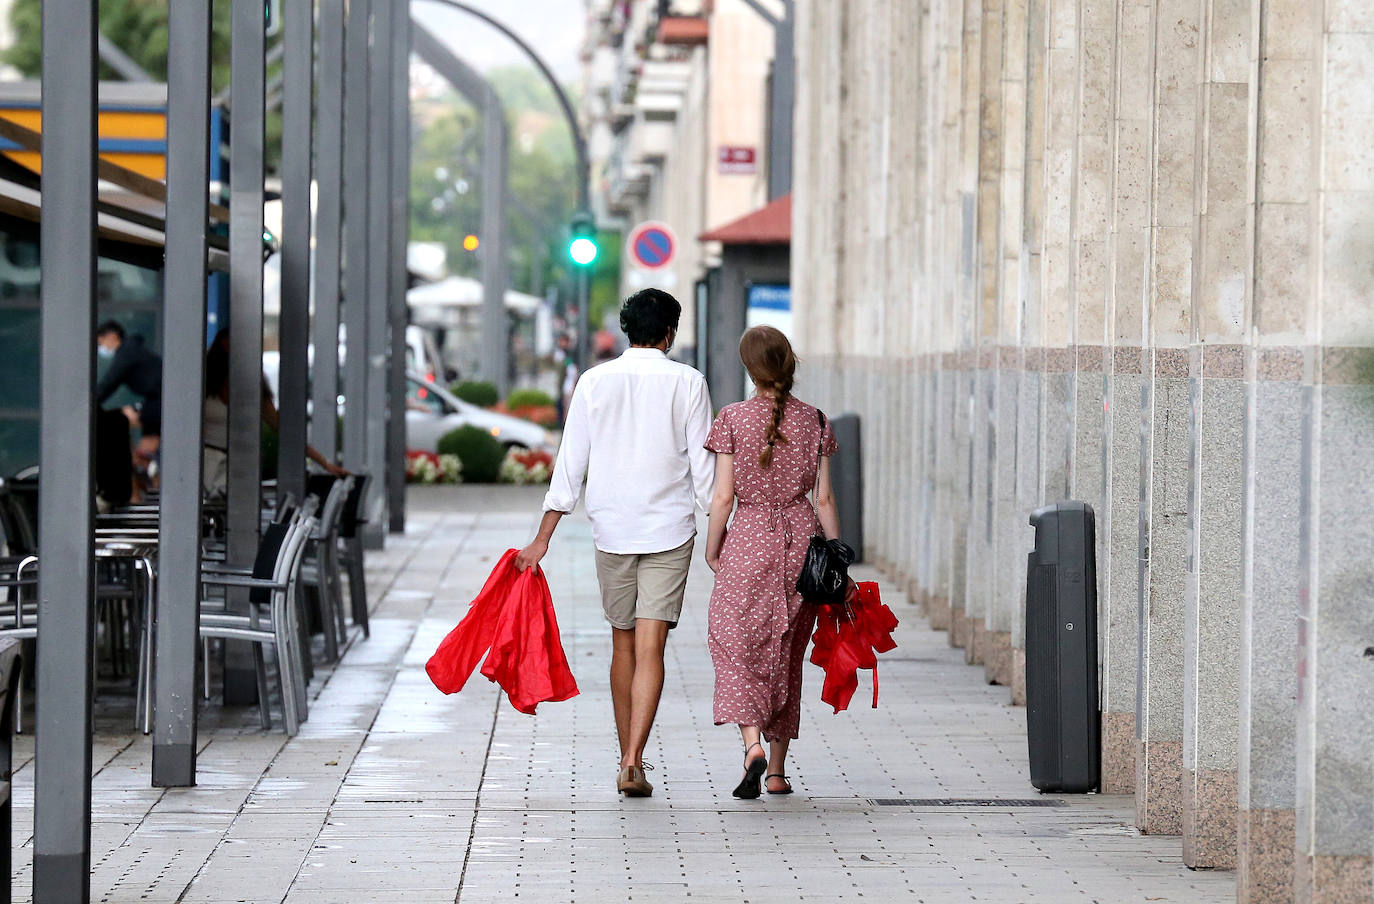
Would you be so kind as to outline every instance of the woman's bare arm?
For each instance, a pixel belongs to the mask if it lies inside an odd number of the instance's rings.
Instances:
[[[814,500],[824,536],[828,539],[840,539],[840,533],[838,509],[833,493],[830,472],[830,456],[820,458],[817,483],[814,494]]]
[[[719,559],[726,533],[727,523],[734,507],[733,454],[721,453],[716,455],[715,483],[709,517],[705,560],[714,572],[718,569]]]

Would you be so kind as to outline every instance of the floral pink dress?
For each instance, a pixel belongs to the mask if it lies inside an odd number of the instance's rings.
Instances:
[[[838,448],[828,422],[822,432],[816,408],[789,397],[780,429],[789,442],[775,444],[772,464],[766,469],[758,463],[774,408],[771,398],[755,398],[725,407],[717,417],[705,446],[713,452],[734,454],[734,482],[737,506],[725,539],[708,613],[708,645],[715,669],[714,722],[759,726],[767,740],[797,737],[800,714],[802,670],[815,616],[795,589],[810,539],[820,528],[809,494],[814,486],[818,453],[829,456]]]

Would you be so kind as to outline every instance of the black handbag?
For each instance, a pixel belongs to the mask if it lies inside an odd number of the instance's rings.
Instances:
[[[838,605],[844,603],[849,581],[848,568],[855,558],[854,550],[840,539],[827,539],[818,533],[810,539],[803,567],[795,588],[803,597],[804,602],[816,605],[834,604]],[[822,443],[826,421],[824,414],[818,411],[822,432],[822,438],[817,451],[817,472],[814,484],[818,486]]]

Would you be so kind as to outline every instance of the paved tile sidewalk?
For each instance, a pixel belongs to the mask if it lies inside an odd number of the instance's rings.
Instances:
[[[411,531],[369,559],[369,582],[378,598],[371,640],[353,643],[340,667],[317,677],[309,720],[295,739],[255,730],[253,711],[205,709],[198,788],[166,792],[148,787],[149,741],[111,722],[96,750],[93,900],[219,902],[609,902],[618,901],[771,902],[897,899],[930,902],[1220,902],[1234,899],[1234,875],[1183,869],[1178,838],[1137,836],[1131,828],[1129,797],[1065,797],[1062,806],[885,806],[873,801],[900,798],[1038,799],[1026,777],[1023,711],[1005,705],[1005,690],[991,687],[891,589],[884,595],[902,620],[898,648],[883,659],[881,708],[858,707],[837,716],[819,702],[818,669],[808,666],[807,703],[790,770],[799,793],[742,803],[730,797],[743,753],[735,730],[711,725],[712,673],[703,638],[711,575],[697,557],[682,625],[672,636],[662,709],[647,758],[658,766],[650,800],[619,800],[613,788],[617,755],[606,674],[610,638],[600,614],[588,527],[581,518],[566,521],[546,561],[568,655],[583,692],[573,702],[545,705],[533,719],[516,712],[480,676],[459,696],[438,695],[423,672],[424,661],[461,615],[502,551],[527,539],[540,500],[537,490],[459,488],[412,494]],[[32,780],[31,743],[24,737],[16,783],[17,883],[30,882]]]

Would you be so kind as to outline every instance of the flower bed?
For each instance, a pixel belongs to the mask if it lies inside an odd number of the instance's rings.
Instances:
[[[431,484],[456,484],[461,482],[461,461],[457,455],[447,454],[438,454],[422,451],[407,451],[406,456],[406,479],[408,483]]]
[[[523,485],[549,482],[552,473],[553,459],[548,453],[537,450],[520,450],[512,449],[507,454],[501,466],[500,478],[503,483]]]

